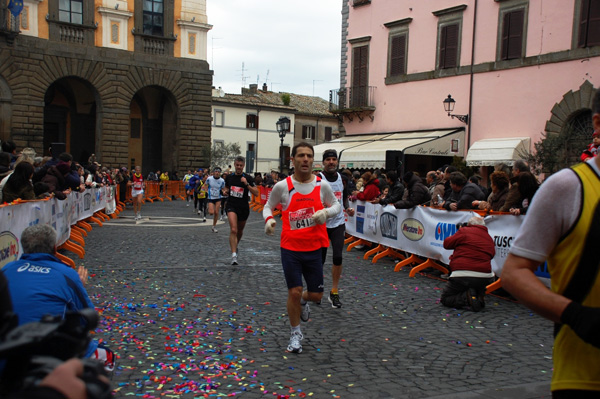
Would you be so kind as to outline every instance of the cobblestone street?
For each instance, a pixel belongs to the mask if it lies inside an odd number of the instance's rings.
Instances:
[[[289,397],[339,398],[524,398],[549,397],[552,368],[552,325],[523,306],[502,297],[487,296],[487,308],[479,313],[450,309],[438,303],[445,280],[423,274],[409,279],[409,267],[395,273],[392,259],[383,259],[375,264],[363,259],[364,251],[344,252],[344,268],[340,288],[342,309],[333,309],[325,298],[321,306],[311,305],[311,320],[303,324],[303,354],[285,353],[290,331],[286,311],[287,291],[280,262],[279,245],[280,220],[274,237],[265,236],[261,214],[252,211],[239,250],[239,266],[230,266],[229,224],[219,221],[217,234],[211,232],[211,221],[204,222],[182,201],[145,204],[142,210],[143,220],[135,224],[131,207],[102,227],[95,227],[86,240],[86,258],[75,262],[86,266],[92,276],[87,289],[101,315],[101,325],[95,334],[120,356],[113,378],[116,397],[138,396],[148,398],[240,396],[244,398]],[[331,250],[324,270],[326,291],[331,287]]]

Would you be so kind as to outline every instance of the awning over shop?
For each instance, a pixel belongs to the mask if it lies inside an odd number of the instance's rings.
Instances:
[[[358,135],[348,136],[315,146],[315,168],[322,168],[322,153],[328,149],[336,149],[340,160],[340,168],[384,168],[386,164],[386,157],[388,152],[401,153],[408,155],[435,156],[463,156],[464,138],[464,129],[446,129],[442,130],[410,132],[402,132],[374,135]]]
[[[499,163],[504,163],[510,166],[517,160],[525,158],[530,152],[530,137],[514,137],[512,138],[505,138],[485,139],[477,141],[469,148],[466,159],[467,166],[493,166]]]

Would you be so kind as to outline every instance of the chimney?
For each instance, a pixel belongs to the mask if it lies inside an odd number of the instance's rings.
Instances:
[[[263,83],[262,91],[266,93],[267,91],[268,93],[268,87],[266,83]]]
[[[258,84],[250,84],[249,86],[249,90],[250,94],[257,94],[258,88]]]

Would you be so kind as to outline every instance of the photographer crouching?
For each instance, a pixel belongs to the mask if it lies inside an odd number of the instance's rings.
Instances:
[[[485,306],[485,287],[494,281],[494,274],[491,268],[491,260],[495,254],[495,248],[493,240],[489,234],[482,217],[472,217],[465,227],[461,225],[456,233],[444,240],[443,245],[445,249],[454,249],[454,253],[450,257],[450,262],[449,266],[451,271],[448,282],[441,295],[441,303],[445,306],[460,309],[467,307],[476,312],[482,310]]]
[[[21,242],[24,252],[20,260],[8,263],[0,273],[0,369],[0,398],[78,398],[110,398],[110,385],[106,372],[114,370],[114,355],[108,348],[98,347],[98,342],[90,339],[89,332],[97,327],[98,317],[82,283],[87,276],[87,271],[79,274],[55,257],[56,231],[46,224],[27,227],[22,233]]]

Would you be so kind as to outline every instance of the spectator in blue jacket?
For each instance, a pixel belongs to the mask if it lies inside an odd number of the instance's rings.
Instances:
[[[78,273],[55,257],[57,236],[55,231],[51,226],[40,224],[26,228],[21,235],[21,244],[23,248],[23,255],[19,260],[11,262],[3,267],[2,271],[7,278],[13,306],[13,310],[18,317],[19,325],[40,320],[46,314],[64,316],[67,311],[78,311],[85,308],[95,308],[82,284],[87,278],[87,271],[81,267]],[[92,340],[84,356],[94,358],[103,362],[106,369],[110,371],[114,368],[114,355],[108,348],[99,347],[97,341]]]

